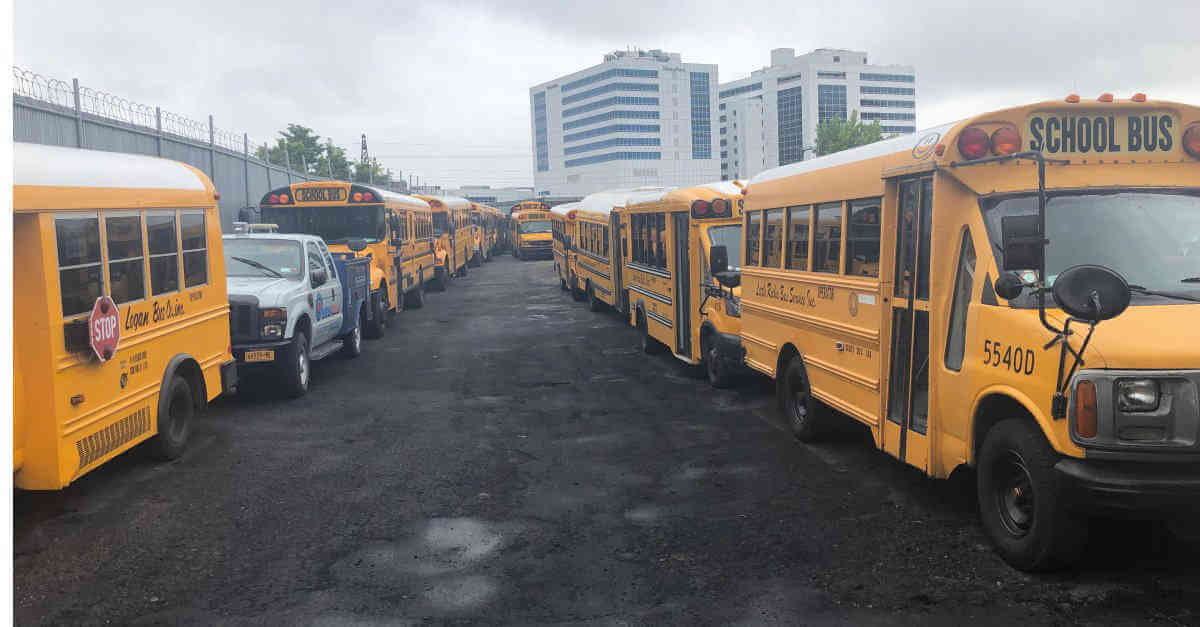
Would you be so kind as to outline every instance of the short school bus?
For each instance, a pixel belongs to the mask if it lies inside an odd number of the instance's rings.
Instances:
[[[497,235],[500,219],[499,211],[488,205],[472,202],[471,220],[475,238],[475,254],[478,258],[475,265],[483,261],[490,261],[497,245]]]
[[[15,143],[13,200],[14,484],[21,489],[58,490],[128,449],[151,438],[156,455],[172,459],[183,452],[194,416],[211,400],[236,383],[236,366],[231,354],[224,261],[215,190],[203,172],[177,162],[144,156]],[[104,360],[94,353],[91,313],[103,296],[116,305],[117,348]]]
[[[726,386],[742,361],[742,350],[737,333],[740,329],[738,289],[723,289],[717,283],[709,265],[712,246],[723,246],[740,260],[741,214],[738,204],[742,197],[742,188],[733,182],[719,182],[684,188],[641,192],[630,196],[625,207],[619,211],[621,246],[623,261],[618,308],[627,314],[629,323],[640,330],[643,352],[652,353],[667,350],[687,364],[705,364],[711,384]]]
[[[261,218],[264,222],[277,225],[280,232],[319,235],[333,252],[372,257],[371,276],[371,315],[363,332],[369,337],[380,337],[385,331],[389,318],[406,306],[420,306],[423,302],[424,283],[435,280],[437,266],[435,258],[432,216],[429,204],[421,199],[365,185],[334,181],[310,181],[278,188],[266,193],[260,201]],[[363,240],[367,245],[362,251],[354,251],[348,246],[352,240]]]
[[[649,187],[636,189],[604,191],[590,194],[571,206],[567,216],[572,225],[571,260],[568,269],[567,286],[577,300],[587,300],[593,312],[604,304],[625,312],[628,301],[621,278],[625,269],[620,249],[621,220],[619,213],[630,202],[639,202],[648,198],[656,198],[666,193],[668,188]]]
[[[798,438],[818,437],[827,417],[818,400],[869,426],[878,448],[934,477],[944,478],[961,466],[975,467],[982,522],[1002,557],[1021,569],[1045,569],[1067,562],[1081,551],[1088,516],[1098,511],[1164,518],[1194,514],[1200,489],[1200,108],[1169,102],[1105,97],[1091,102],[1074,97],[987,113],[961,122],[760,173],[749,184],[746,199],[741,333],[749,366],[776,379],[782,409]],[[1091,321],[1121,313],[1092,327]]]
[[[558,204],[549,210],[552,228],[552,250],[555,272],[560,281],[560,288],[565,291],[570,290],[572,285],[576,285],[575,279],[574,256],[570,250],[570,243],[574,241],[576,233],[576,223],[572,211],[581,207],[580,202]],[[516,220],[513,220],[515,230]]]
[[[512,237],[513,255],[519,259],[550,258],[553,254],[551,208],[549,204],[541,201],[523,201],[514,207],[510,216]]]
[[[444,275],[441,279],[443,286],[450,276],[464,276],[467,272],[467,265],[471,258],[474,241],[470,220],[471,202],[462,198],[419,195],[416,197],[427,201],[432,210],[434,235],[438,262]]]

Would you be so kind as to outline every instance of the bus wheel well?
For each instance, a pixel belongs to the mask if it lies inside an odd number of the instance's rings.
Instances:
[[[775,369],[775,377],[778,378],[780,373],[787,367],[787,363],[794,357],[800,355],[799,351],[791,343],[787,343],[780,350]]]
[[[984,439],[993,426],[1001,421],[1012,418],[1024,419],[1036,423],[1034,416],[1019,402],[1011,397],[1003,394],[995,393],[987,396],[981,400],[974,415],[972,433],[972,466],[977,458]]]
[[[193,359],[189,358],[179,364],[175,372],[186,380],[192,390],[195,403],[197,408],[197,412],[201,411],[207,404],[207,394],[205,381],[202,370],[197,362]]]

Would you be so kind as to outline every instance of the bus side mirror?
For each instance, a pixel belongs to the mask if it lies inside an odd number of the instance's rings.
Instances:
[[[1024,283],[1020,277],[1016,272],[1005,272],[1000,275],[995,282],[994,289],[997,295],[1007,300],[1011,300],[1020,296],[1024,288]]]
[[[710,248],[710,256],[709,261],[710,271],[715,275],[728,271],[728,254],[727,247],[723,245],[715,245]]]
[[[366,249],[367,245],[366,241],[363,239],[359,239],[351,239],[347,241],[347,247],[354,252],[358,252]]]
[[[1078,265],[1066,269],[1056,277],[1053,287],[1054,300],[1063,311],[1072,317],[1092,323],[1096,323],[1119,316],[1129,305],[1131,300],[1131,290],[1128,284],[1120,274],[1106,267],[1094,265]]]
[[[1039,227],[1039,217],[1035,215],[1021,215],[1001,217],[1001,228],[1004,270],[1026,270],[1042,268],[1044,249]]]
[[[740,285],[741,273],[736,271],[725,271],[714,273],[714,276],[720,285],[726,288],[732,289]]]

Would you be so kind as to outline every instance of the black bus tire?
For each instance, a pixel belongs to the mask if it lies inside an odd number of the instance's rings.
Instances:
[[[829,418],[829,410],[812,395],[811,384],[800,356],[795,354],[777,376],[777,393],[781,410],[794,436],[802,442],[815,442],[824,434]]]
[[[195,394],[187,380],[179,374],[175,374],[163,392],[166,398],[166,403],[160,402],[160,410],[157,419],[157,433],[152,440],[153,452],[154,456],[162,460],[175,460],[185,451],[192,421],[197,413]]]

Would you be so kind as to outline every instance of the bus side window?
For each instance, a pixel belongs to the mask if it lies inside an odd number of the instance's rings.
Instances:
[[[603,256],[607,258],[610,252],[609,249],[609,227],[606,226],[602,228],[603,240]]]
[[[815,220],[813,267],[813,272],[840,273],[840,246],[843,202],[832,202],[814,206]]]
[[[746,213],[746,225],[745,233],[746,241],[745,248],[746,252],[745,265],[750,266],[756,266],[760,265],[759,253],[760,239],[761,211],[751,211]]]
[[[191,287],[207,283],[208,275],[208,265],[206,227],[205,221],[206,217],[203,212],[185,212],[180,216],[181,228],[181,237],[185,287]]]
[[[109,279],[109,293],[117,304],[139,300],[145,298],[144,254],[141,214],[130,215],[110,214],[106,212],[104,217]]]
[[[963,234],[951,311],[945,357],[946,368],[960,372],[963,363],[966,339],[967,313],[974,281],[976,258],[975,252],[969,228]]]
[[[147,212],[146,217],[147,236],[149,245],[151,290],[153,296],[179,290],[179,269],[176,222],[174,210],[169,212]]]
[[[880,214],[881,198],[855,200],[850,203],[846,249],[847,262],[846,271],[848,275],[875,277],[879,277],[880,237]]]
[[[779,268],[782,254],[783,230],[783,208],[769,210],[765,212],[765,230],[763,238],[763,267]]]
[[[810,210],[808,206],[793,206],[788,208],[787,225],[787,253],[785,261],[787,269],[799,270],[804,271],[808,269],[808,262],[810,227]]]
[[[657,253],[656,264],[659,269],[666,269],[667,265],[666,244],[666,226],[665,213],[656,214],[657,238]]]
[[[101,257],[99,220],[97,215],[60,217],[55,219],[62,311],[64,318],[88,312],[97,298],[104,294],[104,287]]]

